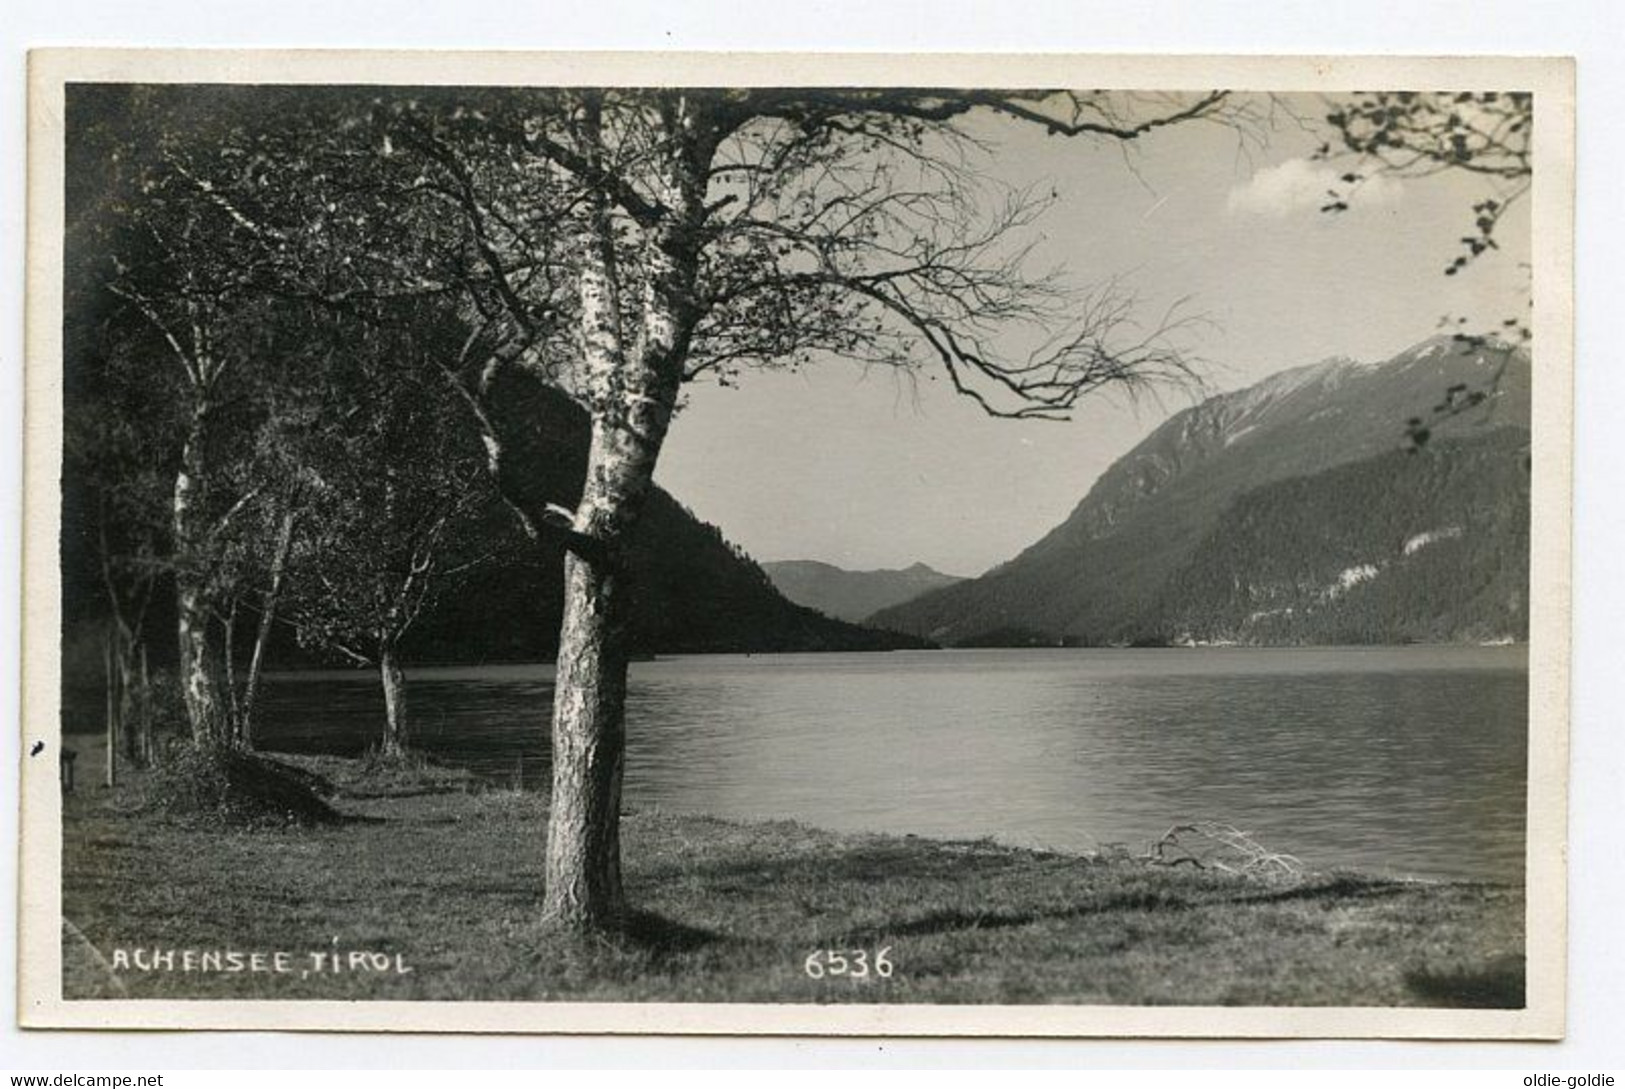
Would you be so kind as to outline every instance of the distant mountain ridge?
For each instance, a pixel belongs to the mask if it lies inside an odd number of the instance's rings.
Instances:
[[[812,608],[834,618],[859,624],[878,611],[903,603],[931,590],[963,581],[962,577],[942,573],[922,563],[916,563],[906,568],[855,571],[813,560],[790,560],[761,563],[762,568],[779,592],[796,604]]]
[[[1445,543],[1444,552],[1471,547],[1480,582],[1521,588],[1495,610],[1428,597],[1423,615],[1354,624],[1361,642],[1518,636],[1527,629],[1527,610],[1516,568],[1527,561],[1527,454],[1530,374],[1527,355],[1503,347],[1469,345],[1438,336],[1377,365],[1336,358],[1279,373],[1247,389],[1214,397],[1173,416],[1103,474],[1065,521],[1015,558],[976,579],[932,592],[872,617],[871,623],[951,644],[1168,642],[1186,638],[1264,642],[1334,642],[1350,637],[1349,625],[1333,616],[1376,589],[1318,599],[1314,621],[1303,618],[1308,599],[1291,606],[1295,622],[1235,624],[1239,600],[1276,601],[1281,579],[1315,586],[1360,517],[1406,539],[1440,529],[1441,512],[1464,487],[1490,508]],[[1483,391],[1484,403],[1455,415],[1431,412],[1453,386]],[[1417,455],[1402,451],[1406,421],[1415,416],[1428,420],[1433,438]],[[1334,513],[1346,514],[1342,543],[1315,529]],[[1356,464],[1349,476],[1328,475],[1318,481],[1319,493],[1287,485]],[[1215,583],[1227,583],[1238,598],[1221,601]],[[1358,480],[1360,504],[1338,491]],[[1463,472],[1444,468],[1465,457]],[[1379,574],[1397,574],[1401,567],[1378,567]],[[1252,565],[1268,556],[1269,572]]]

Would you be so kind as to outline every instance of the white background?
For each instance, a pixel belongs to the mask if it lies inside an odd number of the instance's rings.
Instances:
[[[1579,61],[1575,617],[1572,793],[1569,1038],[1556,1045],[1367,1042],[875,1041],[364,1037],[325,1035],[19,1033],[15,1028],[16,772],[8,771],[0,818],[0,1034],[0,1069],[37,1072],[115,1068],[130,1072],[196,1067],[446,1067],[782,1065],[1190,1067],[1491,1067],[1523,1071],[1625,1068],[1625,866],[1621,865],[1624,748],[1614,702],[1625,697],[1619,661],[1625,521],[1618,500],[1624,462],[1625,326],[1616,256],[1623,244],[1625,9],[1603,0],[1562,4],[1528,0],[1285,3],[1260,0],[988,3],[804,0],[796,4],[471,0],[449,3],[203,0],[22,0],[6,5],[0,68],[0,422],[7,439],[0,453],[0,703],[17,708],[24,185],[25,49],[44,45],[546,49],[1468,54],[1575,55]],[[18,733],[8,711],[0,746],[9,770],[20,761]]]

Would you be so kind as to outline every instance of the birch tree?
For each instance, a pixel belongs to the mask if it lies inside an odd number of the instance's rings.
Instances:
[[[73,410],[64,418],[64,552],[66,561],[70,535],[78,534],[77,546],[92,558],[95,588],[106,616],[104,657],[110,778],[121,763],[144,767],[153,756],[148,655],[149,624],[167,569],[167,509],[170,487],[161,465],[167,452],[150,420],[164,417],[167,408],[162,391],[142,382],[118,331],[109,321],[89,320],[69,327],[70,352],[83,362],[64,376]]]
[[[638,522],[683,384],[706,375],[729,383],[754,366],[799,366],[831,355],[908,370],[930,367],[993,416],[1060,419],[1097,388],[1180,378],[1187,368],[1160,323],[1137,328],[1129,300],[1111,288],[1079,293],[1053,274],[1032,269],[1029,232],[1047,202],[1031,193],[1005,191],[977,175],[980,148],[962,126],[976,115],[992,115],[1066,138],[1111,145],[1149,138],[1166,125],[1232,120],[1227,95],[1146,96],[1099,93],[842,90],[603,90],[528,92],[517,120],[493,116],[517,162],[543,166],[551,192],[565,192],[556,223],[567,265],[573,335],[568,354],[538,361],[592,419],[588,467],[579,499],[547,505],[546,528],[566,542],[566,591],[552,719],[553,781],[545,867],[544,918],[568,930],[615,929],[626,919],[619,841],[627,672],[627,537]],[[1043,345],[1033,352],[1011,350],[1017,340]]]
[[[222,486],[220,463],[231,437],[218,427],[219,412],[225,403],[227,375],[242,349],[234,342],[242,332],[241,315],[230,314],[218,296],[190,293],[200,271],[195,266],[180,275],[182,290],[178,297],[162,298],[125,269],[110,287],[151,323],[179,372],[184,421],[170,498],[171,567],[175,583],[180,682],[195,743],[222,744],[229,740],[226,697],[220,688],[222,664],[209,635],[220,593],[218,560],[226,532],[254,496],[254,490],[233,494]]]
[[[307,519],[313,528],[294,566],[292,617],[302,640],[378,670],[385,703],[385,726],[378,748],[387,757],[403,756],[410,745],[407,692],[401,653],[401,641],[436,598],[505,548],[505,537],[483,533],[495,495],[481,461],[480,445],[442,376],[426,358],[440,342],[423,316],[398,312],[329,332],[327,340],[341,355],[326,384],[332,407],[313,444]]]
[[[185,378],[194,418],[176,481],[175,539],[190,551],[237,508],[218,490],[200,504],[193,481],[209,478],[205,433],[218,388],[246,357],[220,307],[248,269],[275,268],[280,287],[330,307],[403,298],[447,300],[460,335],[430,337],[424,345],[482,444],[486,469],[528,533],[565,547],[565,598],[551,727],[554,766],[542,912],[552,924],[574,931],[616,929],[626,920],[619,841],[630,592],[627,553],[685,383],[703,379],[732,384],[754,367],[799,367],[833,357],[938,376],[993,416],[1061,420],[1092,391],[1185,377],[1170,322],[1143,318],[1105,270],[1086,270],[1105,287],[1084,288],[1033,261],[1031,246],[1051,196],[1003,187],[983,176],[987,122],[1032,127],[1078,144],[1121,149],[1176,124],[1236,124],[1243,111],[1225,92],[1159,95],[1102,92],[824,89],[586,89],[396,91],[345,99],[330,132],[273,149],[253,138],[172,163],[165,183],[202,198],[187,215],[212,218],[208,238],[240,248],[239,265],[223,270],[187,252],[195,219],[164,222],[176,290],[166,306],[131,283],[124,295],[160,335]],[[580,406],[591,423],[585,479],[556,493],[516,479],[503,451],[516,421],[500,390],[505,369],[520,368]],[[216,717],[206,669],[185,668],[194,724]],[[201,609],[196,588],[177,590],[184,614]],[[182,625],[182,664],[203,657]],[[275,199],[297,205],[277,227]],[[303,254],[291,277],[285,253]]]
[[[272,179],[279,168],[297,177],[299,163],[285,154],[290,126],[258,126],[245,91],[200,111],[174,88],[76,86],[70,95],[70,281],[78,297],[112,299],[110,358],[119,361],[121,385],[102,403],[126,432],[144,436],[149,472],[168,473],[162,576],[174,583],[178,673],[192,740],[204,746],[235,746],[244,740],[276,592],[253,593],[258,573],[269,566],[272,585],[291,545],[291,479],[283,447],[298,427],[299,398],[320,394],[307,369],[323,357],[300,340],[312,303],[289,285],[321,271],[299,240],[322,233],[321,209],[305,200],[294,179]],[[235,684],[237,609],[252,596],[262,613],[243,691]],[[106,444],[116,432],[103,428],[95,442]]]

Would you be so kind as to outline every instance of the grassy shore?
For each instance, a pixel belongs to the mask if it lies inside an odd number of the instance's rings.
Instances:
[[[86,784],[65,800],[63,860],[65,990],[72,997],[833,1002],[1522,1006],[1523,890],[1498,884],[1405,882],[1347,874],[1260,878],[964,842],[833,834],[790,823],[742,823],[653,812],[628,813],[623,830],[627,890],[640,913],[628,938],[585,949],[559,940],[537,925],[546,803],[539,795],[486,789],[459,773],[436,769],[389,771],[332,758],[287,758],[330,782],[344,823],[331,827],[246,830],[178,820],[144,809],[139,780],[109,792]],[[869,964],[885,948],[891,976],[808,978],[807,955],[832,948]],[[184,971],[186,951],[262,955],[267,970],[281,951],[287,971]]]

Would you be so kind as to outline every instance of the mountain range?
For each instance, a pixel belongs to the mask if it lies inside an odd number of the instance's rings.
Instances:
[[[760,565],[664,491],[654,491],[632,547],[634,648],[639,653],[896,649],[927,646],[1215,643],[1280,644],[1522,640],[1528,633],[1530,372],[1524,353],[1436,338],[1375,366],[1338,358],[1279,373],[1247,389],[1214,397],[1172,416],[1105,472],[1061,524],[1014,558],[976,579],[961,580],[918,564],[896,571],[849,572],[810,560]],[[417,662],[531,661],[553,655],[562,607],[561,553],[550,547],[515,550],[437,602],[408,637],[410,660]],[[586,420],[558,394],[520,376],[502,394],[504,436],[524,487],[566,505],[579,488],[585,464]],[[64,647],[65,673],[93,682],[98,675],[95,572],[73,480],[64,479],[64,617],[73,636]],[[160,594],[151,618],[157,654],[172,646],[168,594]],[[277,665],[297,665],[309,658],[285,633],[271,648]],[[1428,441],[1406,448],[1406,420],[1424,421]]]
[[[985,574],[878,612],[867,623],[951,645],[1160,644],[1172,642],[1307,643],[1495,640],[1527,637],[1530,362],[1522,351],[1444,337],[1424,342],[1379,365],[1337,358],[1279,373],[1249,388],[1213,397],[1170,418],[1103,474],[1065,521],[1016,557]],[[1427,441],[1406,444],[1408,420],[1411,433]]]
[[[763,563],[762,568],[779,592],[792,602],[815,609],[831,617],[858,624],[876,612],[915,598],[928,591],[963,581],[961,577],[940,572],[920,562],[906,568],[854,571],[813,560],[789,560]]]

